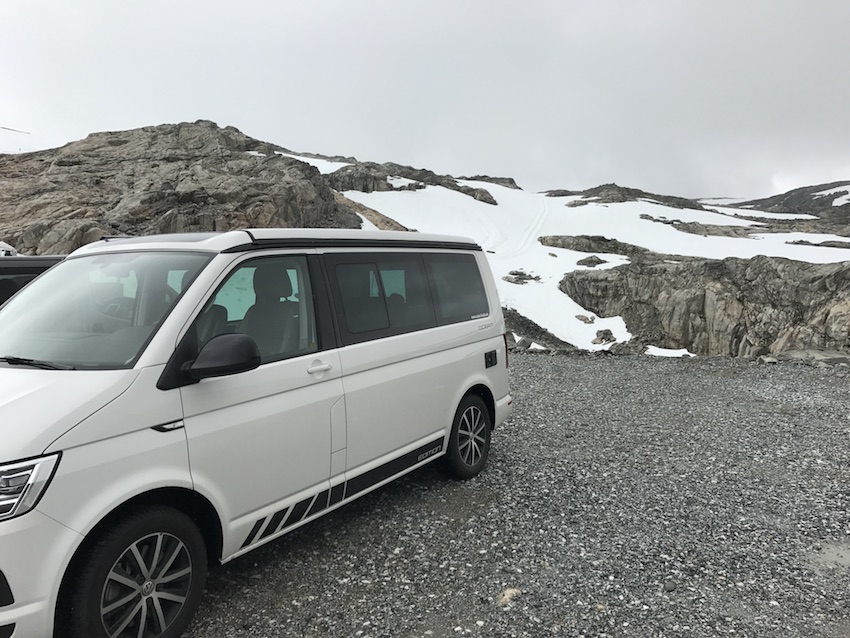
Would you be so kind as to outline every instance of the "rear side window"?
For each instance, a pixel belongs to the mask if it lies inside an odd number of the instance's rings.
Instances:
[[[413,331],[435,326],[436,322],[426,272],[421,256],[417,254],[375,253],[373,254],[325,255],[334,295],[341,335],[344,343],[349,344]]]
[[[423,257],[434,292],[437,321],[440,325],[455,323],[485,317],[490,314],[485,289],[475,257],[469,254],[425,254]]]

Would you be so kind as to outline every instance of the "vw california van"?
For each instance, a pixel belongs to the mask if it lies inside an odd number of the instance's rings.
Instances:
[[[425,464],[437,461],[459,479],[473,478],[485,467],[493,431],[511,412],[505,328],[494,282],[482,249],[469,239],[401,232],[253,229],[220,233],[105,239],[81,248],[12,297],[0,312],[0,638],[180,636],[200,602],[208,567],[234,559]]]

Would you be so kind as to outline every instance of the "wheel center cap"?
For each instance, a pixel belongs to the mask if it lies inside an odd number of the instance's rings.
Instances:
[[[154,592],[155,586],[153,581],[147,580],[142,586],[141,592],[145,596],[150,596]]]

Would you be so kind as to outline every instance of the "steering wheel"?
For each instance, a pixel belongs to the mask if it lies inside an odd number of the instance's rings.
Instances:
[[[121,296],[111,298],[98,304],[100,309],[103,314],[114,318],[129,320],[132,318],[133,312],[135,305],[135,299]]]

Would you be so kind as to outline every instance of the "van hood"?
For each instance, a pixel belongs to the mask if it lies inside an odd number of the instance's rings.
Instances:
[[[53,441],[124,392],[138,375],[137,370],[85,371],[58,371],[6,366],[0,362],[0,463],[41,455]]]

